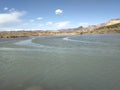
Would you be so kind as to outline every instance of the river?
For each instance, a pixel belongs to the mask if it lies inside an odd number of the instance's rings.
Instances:
[[[0,39],[0,90],[120,90],[120,34],[108,34],[110,35],[104,34],[98,34],[94,35],[88,35],[66,36],[62,36],[40,37],[36,37],[8,39]]]

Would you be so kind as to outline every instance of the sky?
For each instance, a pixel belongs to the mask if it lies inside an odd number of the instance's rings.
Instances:
[[[120,0],[0,0],[0,31],[9,31],[28,30],[56,30],[60,29],[73,28],[81,26],[85,26],[84,27],[91,25],[94,25],[105,22],[111,19],[113,19],[120,18]]]

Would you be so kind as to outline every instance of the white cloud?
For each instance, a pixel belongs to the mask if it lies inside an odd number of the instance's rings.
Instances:
[[[9,8],[9,12],[13,12],[16,11],[15,8],[11,8],[10,10]]]
[[[63,12],[64,11],[60,9],[56,9],[58,10],[55,10],[55,14],[58,15],[62,14]]]
[[[68,28],[70,23],[70,21],[55,22],[50,21],[48,22],[45,23],[47,24],[43,25],[49,28],[47,29],[52,29],[50,28],[55,29],[59,29]]]
[[[15,12],[5,13],[0,13],[0,25],[3,24],[11,23],[20,22],[20,20],[21,22],[20,17],[24,15],[24,12],[13,11]]]
[[[45,24],[47,25],[53,25],[53,22],[50,21]]]
[[[44,18],[40,17],[39,17],[35,19],[31,19],[26,22],[26,19],[24,22],[21,17],[26,13],[22,11],[18,11],[15,9],[14,8],[10,9],[6,7],[3,9],[7,11],[6,13],[0,13],[0,32],[1,30],[4,31],[2,30],[9,31],[13,31],[17,30],[15,31],[24,30],[33,30],[31,29],[37,30],[41,30],[39,29],[44,30],[53,30],[67,28],[71,25],[69,25],[70,23],[69,21],[65,21],[57,22],[49,21],[45,23],[40,23],[35,21],[37,20],[41,20]],[[60,14],[64,11],[58,9],[56,12],[56,14]]]
[[[32,19],[29,21],[32,23],[35,21]]]
[[[80,26],[82,26],[86,27],[90,24],[86,22],[79,23]]]
[[[49,21],[45,23],[41,23],[36,26],[36,28],[43,30],[52,30],[65,29],[70,27],[70,21],[65,21],[57,22]]]
[[[20,18],[26,13],[23,11],[11,11],[13,12],[1,13],[0,14],[0,31],[8,31],[12,30],[10,31],[15,30],[20,27],[23,23],[22,19]]]
[[[38,17],[37,20],[42,20],[43,18],[42,17]]]
[[[8,7],[4,7],[4,9],[5,11],[9,9]]]
[[[43,27],[45,25],[43,24],[39,24],[38,27]]]
[[[63,21],[65,22],[61,22],[55,23],[56,27],[62,29],[60,28],[64,28],[70,24],[70,22],[68,21]]]

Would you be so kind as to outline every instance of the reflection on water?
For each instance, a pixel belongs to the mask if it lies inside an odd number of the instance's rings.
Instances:
[[[109,35],[85,35],[77,36],[45,37],[34,37],[28,38],[6,39],[0,39],[0,90],[119,90],[120,88],[120,77],[119,79],[120,73],[120,34],[111,34]]]

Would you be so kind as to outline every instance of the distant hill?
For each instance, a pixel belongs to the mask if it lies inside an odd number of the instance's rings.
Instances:
[[[113,33],[120,33],[120,23],[118,23],[116,24],[104,26],[102,26],[91,31],[89,32],[92,33],[96,33],[101,34],[108,33],[106,34]]]
[[[90,34],[90,33],[97,34],[111,33],[120,33],[120,18],[116,19],[112,19],[105,23],[100,24],[96,25],[91,25],[86,28],[79,28],[74,29],[76,32],[76,29],[79,31],[82,31],[82,32]],[[85,31],[83,31],[83,30],[84,30]]]
[[[24,37],[39,36],[49,36],[64,35],[72,35],[87,34],[103,34],[116,33],[120,33],[120,18],[116,19],[113,19],[108,21],[108,22],[96,25],[91,25],[85,28],[81,26],[77,28],[64,29],[60,30],[52,31],[42,31],[38,30],[34,31],[12,31],[6,32],[8,31],[4,32],[6,31],[2,32],[0,32],[0,38],[11,38]]]
[[[116,19],[113,19],[109,20],[106,24],[105,22],[105,26],[113,25],[116,24],[120,23],[120,18]]]

